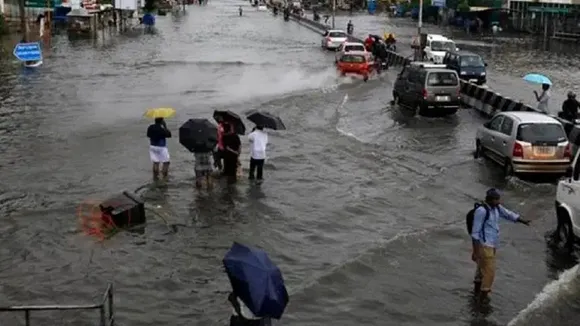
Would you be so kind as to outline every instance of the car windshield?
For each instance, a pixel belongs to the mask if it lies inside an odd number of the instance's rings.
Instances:
[[[431,44],[431,50],[434,51],[454,51],[456,48],[455,43],[450,41],[432,41]]]
[[[364,46],[360,45],[347,45],[344,47],[344,51],[346,52],[353,51],[365,51],[365,50]]]
[[[352,63],[364,63],[365,61],[365,60],[364,56],[360,55],[346,55],[341,58],[342,63],[343,62]]]
[[[345,38],[348,36],[345,33],[341,32],[330,32],[328,36],[334,38]]]
[[[477,56],[473,55],[475,56],[462,56],[461,59],[461,64],[460,62],[461,67],[484,67],[484,63],[481,57]]]
[[[560,124],[552,123],[525,123],[518,126],[517,140],[526,142],[530,143],[541,142],[563,142],[567,140],[565,132]]]
[[[458,84],[458,79],[456,74],[452,72],[431,72],[428,74],[427,81],[427,85],[430,86],[457,86]]]

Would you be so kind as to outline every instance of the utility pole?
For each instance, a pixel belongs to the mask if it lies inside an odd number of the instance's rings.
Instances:
[[[420,0],[419,3],[418,23],[417,26],[418,32],[417,36],[418,44],[418,48],[416,49],[415,58],[416,61],[422,59],[422,50],[423,50],[421,46],[421,35],[423,12],[423,0]]]
[[[26,18],[25,0],[19,0],[19,9],[21,24],[21,31],[23,35],[22,41],[27,43],[28,39],[28,26]]]
[[[333,0],[332,11],[332,29],[335,29],[335,20],[336,4],[336,0]]]

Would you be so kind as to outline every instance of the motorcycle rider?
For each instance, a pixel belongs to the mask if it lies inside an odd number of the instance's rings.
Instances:
[[[352,22],[352,20],[349,20],[348,24],[347,22],[347,34],[352,35],[354,31],[354,26]]]
[[[393,34],[391,33],[387,33],[389,34],[385,36],[385,43],[388,47],[389,48],[393,50],[396,50],[395,43],[396,45],[396,40]]]
[[[377,71],[377,73],[379,73],[383,70],[383,66],[384,64],[384,69],[388,69],[388,63],[387,59],[388,57],[388,53],[386,47],[386,45],[382,40],[378,39],[373,43],[372,53],[375,59],[375,63]]]
[[[364,44],[367,51],[371,51],[373,46],[374,40],[373,36],[370,33],[366,39],[365,38]]]

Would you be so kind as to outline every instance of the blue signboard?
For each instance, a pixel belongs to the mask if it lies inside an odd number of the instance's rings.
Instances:
[[[42,61],[42,52],[41,47],[39,42],[31,42],[29,43],[18,43],[15,47],[13,53],[16,58],[21,61]]]
[[[441,8],[445,8],[446,6],[446,0],[432,0],[432,6],[435,6]]]

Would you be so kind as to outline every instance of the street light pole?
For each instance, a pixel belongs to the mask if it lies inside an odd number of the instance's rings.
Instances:
[[[335,20],[336,4],[336,0],[333,0],[332,11],[332,29],[335,29]]]
[[[423,0],[420,0],[419,3],[418,23],[417,26],[418,31],[417,38],[417,48],[415,54],[415,60],[422,60],[421,35],[422,22],[423,14]]]

